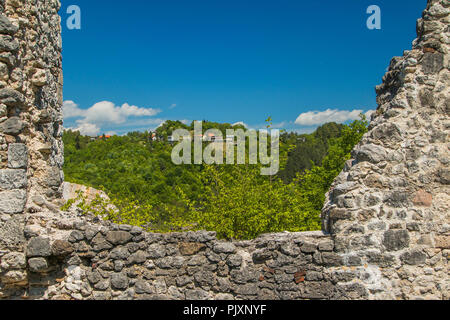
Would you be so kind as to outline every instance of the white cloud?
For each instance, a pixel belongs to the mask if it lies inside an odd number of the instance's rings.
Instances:
[[[169,109],[173,109],[177,107],[177,104],[172,104],[169,108]]]
[[[74,118],[83,116],[84,112],[85,111],[79,108],[79,106],[73,101],[69,100],[63,102],[63,115],[65,119]]]
[[[108,101],[104,101],[96,103],[88,109],[82,109],[74,102],[69,100],[63,102],[63,114],[65,120],[75,118],[79,118],[75,121],[78,127],[72,130],[76,130],[85,135],[98,135],[102,129],[103,126],[109,126],[114,125],[116,126],[125,124],[129,118],[134,117],[142,118],[147,117],[151,117],[161,112],[159,109],[147,108],[142,108],[132,105],[126,103],[121,106],[117,106],[113,103]],[[159,119],[140,119],[152,123],[159,122]]]
[[[322,112],[318,111],[307,112],[300,114],[295,123],[298,125],[308,126],[321,125],[330,122],[344,123],[346,121],[359,119],[359,115],[364,112],[361,110],[357,110],[349,111],[334,109],[328,109]]]
[[[63,104],[64,118],[84,117],[79,121],[83,123],[107,123],[120,124],[125,122],[130,117],[138,117],[153,116],[161,112],[159,109],[146,108],[142,108],[125,103],[121,106],[116,106],[114,103],[107,101],[98,102],[88,109],[81,109],[72,101],[67,101]]]
[[[243,126],[246,128],[248,128],[248,125],[245,123],[241,121],[235,123],[233,123],[232,126],[242,125]]]
[[[100,133],[101,128],[97,126],[97,125],[89,123],[82,123],[76,128],[68,128],[71,129],[73,131],[78,131],[81,133],[80,134],[88,136],[98,136]]]

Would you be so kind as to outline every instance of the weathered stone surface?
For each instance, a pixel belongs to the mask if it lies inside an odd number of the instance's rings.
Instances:
[[[409,265],[418,265],[423,264],[425,263],[427,258],[426,254],[418,250],[414,250],[405,253],[401,256],[401,260],[405,263]]]
[[[73,230],[75,231],[72,231],[68,239],[68,241],[73,243],[78,242],[84,239],[84,233],[78,230]]]
[[[27,184],[27,179],[26,172],[25,170],[17,169],[2,169],[4,170],[0,170],[0,189],[5,190],[9,190],[26,188]]]
[[[254,262],[254,263],[259,264],[257,263],[262,263],[272,258],[273,255],[272,252],[271,252],[267,250],[258,250],[253,253],[252,258]]]
[[[24,102],[24,96],[19,92],[13,89],[7,88],[2,88],[4,89],[0,89],[0,102],[7,106],[21,106]],[[1,47],[1,42],[0,44]],[[1,41],[1,37],[0,40]]]
[[[233,253],[236,251],[236,247],[231,243],[218,243],[213,247],[214,252],[219,253]]]
[[[0,213],[13,214],[17,214],[23,212],[25,208],[26,199],[27,195],[25,190],[12,190],[0,192]]]
[[[323,252],[322,255],[322,260],[324,265],[329,266],[339,266],[343,265],[343,258],[339,255],[335,253],[331,252]]]
[[[194,289],[192,290],[187,290],[186,293],[186,299],[189,300],[207,300],[211,298],[209,294],[209,293],[204,290],[200,289]]]
[[[409,204],[410,195],[408,192],[401,190],[395,190],[389,192],[384,200],[385,203],[392,207],[397,208],[407,207]]]
[[[38,273],[44,272],[47,271],[48,267],[48,264],[46,259],[44,258],[32,258],[28,260],[28,264],[31,272]]]
[[[450,249],[450,236],[437,236],[435,239],[436,246],[437,248],[446,249]]]
[[[410,240],[409,234],[407,230],[389,230],[384,233],[384,237],[383,244],[389,252],[390,251],[395,251],[403,249],[407,247],[408,247]]]
[[[110,249],[114,246],[106,240],[104,236],[101,234],[99,233],[92,239],[91,244],[92,248],[96,251],[100,251]]]
[[[17,135],[21,133],[25,126],[25,123],[17,117],[11,117],[7,119],[7,120],[0,124],[0,131],[6,134],[15,135]]]
[[[227,262],[227,264],[231,267],[232,267],[236,268],[241,266],[243,261],[243,260],[242,256],[235,254],[237,255],[232,255],[228,257]]]
[[[110,254],[110,258],[116,260],[127,260],[130,255],[130,254],[129,250],[125,247],[121,246],[122,247],[117,247],[112,250]]]
[[[432,195],[423,190],[419,190],[415,195],[414,199],[413,200],[414,205],[419,206],[430,207],[432,204],[432,199],[433,201]]]
[[[352,190],[356,189],[358,185],[356,183],[352,182],[345,182],[343,183],[338,185],[334,187],[333,191],[333,195],[336,197],[340,195],[345,194],[351,191]]]
[[[167,251],[165,247],[159,244],[153,244],[149,246],[148,251],[149,257],[154,259],[161,258],[165,256]]]
[[[16,33],[18,31],[18,27],[16,25],[12,24],[10,20],[5,16],[1,14],[0,15],[0,33],[3,34],[8,34],[12,35]]]
[[[142,263],[146,262],[148,255],[147,253],[141,250],[139,250],[131,255],[128,259],[128,263],[131,264],[142,264]]]
[[[129,281],[127,276],[125,275],[127,274],[119,273],[114,273],[111,277],[111,284],[113,288],[120,290],[125,290],[128,286]]]
[[[26,267],[26,261],[25,256],[23,253],[17,252],[12,252],[8,254],[7,254],[1,258],[0,263],[0,265],[1,269],[6,270],[21,269]]]
[[[190,243],[183,242],[185,243],[180,243],[179,246],[180,253],[183,255],[193,255],[197,253],[201,250],[205,248],[205,245],[201,243],[196,243],[188,242]]]
[[[61,240],[57,240],[52,243],[51,250],[53,256],[57,256],[58,257],[70,255],[74,250],[73,245],[68,241]]]
[[[329,212],[329,219],[332,220],[341,220],[350,219],[351,217],[351,212],[347,209],[336,208],[332,208]]]
[[[435,74],[442,70],[444,66],[444,55],[438,52],[430,53],[432,52],[426,52],[423,57],[422,60],[421,64],[423,69],[423,72],[428,75],[431,74]]]
[[[1,282],[7,285],[9,285],[24,286],[28,284],[28,275],[26,271],[24,270],[11,270],[13,271],[9,271],[2,275],[0,277]]]
[[[111,231],[107,233],[106,239],[107,241],[114,245],[121,244],[125,244],[129,242],[131,240],[132,236],[129,232],[123,231]]]
[[[314,253],[317,249],[317,244],[313,243],[304,243],[301,248],[301,251],[305,253]]]
[[[319,242],[319,250],[322,251],[333,251],[334,247],[334,242],[331,240],[326,240]]]
[[[8,35],[0,35],[0,50],[3,51],[8,51],[13,52],[17,51],[19,47],[19,43],[12,37]]]
[[[295,244],[289,244],[280,247],[280,251],[285,254],[290,256],[295,257],[299,255],[301,251],[299,246]]]
[[[37,238],[33,238],[28,242],[26,254],[27,254],[27,257],[46,257],[51,256],[51,250],[50,241],[48,238],[36,237]]]
[[[138,294],[152,294],[156,293],[156,289],[149,284],[149,283],[142,280],[138,280],[135,284],[135,292]]]
[[[99,272],[95,270],[94,271],[90,271],[87,273],[87,277],[88,281],[92,284],[96,284],[102,280],[103,279]]]
[[[12,169],[23,169],[27,167],[28,163],[28,150],[25,144],[17,143],[13,143],[8,145],[8,167]]]
[[[387,156],[387,152],[386,151],[383,147],[373,144],[369,144],[358,147],[355,149],[356,159],[358,162],[362,162],[367,161],[376,164],[380,162],[385,160]]]

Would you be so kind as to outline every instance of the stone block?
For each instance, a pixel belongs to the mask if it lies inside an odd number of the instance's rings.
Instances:
[[[423,72],[428,75],[435,74],[441,71],[444,67],[444,55],[438,52],[426,52],[423,57],[421,63]]]
[[[111,277],[111,286],[116,289],[119,290],[124,290],[128,287],[129,281],[127,275],[123,273],[114,273]]]
[[[13,214],[23,213],[25,206],[27,197],[26,190],[10,190],[6,191],[0,192],[0,213]]]
[[[17,32],[19,28],[16,25],[12,24],[10,20],[5,16],[1,14],[0,15],[0,33],[3,34],[8,34],[13,35]]]
[[[420,265],[425,263],[427,258],[427,256],[424,252],[417,250],[411,250],[401,255],[400,259],[401,259],[403,263],[410,265]]]
[[[397,251],[405,248],[409,246],[410,240],[409,234],[407,230],[389,230],[384,233],[384,235],[383,244],[389,252],[390,251]]]
[[[24,102],[24,96],[19,92],[13,89],[9,88],[2,88],[4,89],[0,89],[0,102],[7,106],[14,107],[21,106]],[[0,39],[0,48],[1,46],[1,37]]]
[[[111,231],[107,233],[106,238],[107,241],[114,245],[122,244],[126,244],[127,243],[132,239],[132,235],[129,232],[125,231]]]
[[[435,243],[437,248],[446,249],[450,249],[450,236],[436,236],[435,239]]]
[[[28,150],[26,145],[25,144],[17,143],[13,143],[8,145],[8,167],[12,169],[24,169],[27,167],[28,163]]]
[[[40,237],[36,237],[31,239],[28,244],[26,253],[28,258],[29,257],[46,257],[51,256],[51,251],[50,240],[47,238]]]
[[[431,194],[421,189],[422,190],[417,191],[413,200],[413,204],[417,206],[431,207],[432,203],[433,198]]]
[[[37,273],[41,273],[47,271],[48,269],[48,264],[46,259],[41,257],[37,258],[32,258],[28,260],[28,264],[31,272]]]
[[[74,249],[71,243],[67,241],[61,240],[58,240],[54,241],[51,247],[52,255],[55,256],[60,257],[70,255],[74,250]]]
[[[2,132],[5,134],[7,134],[15,136],[21,133],[24,128],[25,128],[25,124],[20,118],[16,117],[11,117],[7,119],[7,120],[0,124],[0,132]]]
[[[233,253],[237,250],[236,249],[235,245],[231,243],[222,242],[220,243],[216,243],[213,249],[214,252],[219,253]]]
[[[190,243],[183,242],[179,244],[179,250],[182,255],[187,255],[187,256],[196,254],[197,253],[206,247],[205,246],[205,245],[201,243],[189,242]]]
[[[26,171],[21,169],[2,169],[4,170],[0,170],[0,189],[5,190],[21,189],[26,188],[27,184],[27,180]]]

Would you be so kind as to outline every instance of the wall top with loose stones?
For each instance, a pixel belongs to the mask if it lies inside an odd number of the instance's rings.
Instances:
[[[113,224],[106,222],[93,223],[85,219],[75,218],[69,213],[58,216],[41,213],[34,216],[32,223],[24,230],[28,240],[25,257],[21,261],[28,266],[28,278],[27,289],[17,289],[13,294],[35,299],[165,299],[228,299],[346,299],[367,297],[366,289],[356,283],[347,283],[356,275],[362,278],[371,276],[366,272],[356,272],[344,267],[342,258],[334,252],[334,244],[330,237],[321,232],[287,233],[265,235],[251,241],[218,241],[215,232],[195,232],[160,234],[148,233],[137,227]],[[330,266],[337,267],[336,272],[328,273]],[[8,260],[14,261],[15,255]]]

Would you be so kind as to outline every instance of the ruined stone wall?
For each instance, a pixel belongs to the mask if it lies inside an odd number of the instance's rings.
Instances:
[[[450,100],[449,46],[450,2],[432,0],[417,25],[418,38],[414,41],[412,51],[404,51],[404,56],[393,58],[381,85],[377,89],[379,107],[370,126],[370,131],[353,152],[354,160],[349,161],[329,193],[327,203],[323,211],[324,228],[333,235],[337,253],[342,254],[345,262],[359,270],[370,269],[376,278],[376,282],[364,281],[373,298],[409,299],[414,298],[450,298],[450,281],[448,263],[450,251],[450,159],[449,154]]]
[[[0,183],[0,298],[61,299],[450,299],[449,259],[450,244],[449,205],[449,80],[449,20],[450,4],[445,0],[429,0],[422,18],[418,22],[418,37],[411,50],[392,60],[389,70],[377,90],[379,107],[370,128],[330,190],[323,211],[323,232],[271,234],[251,241],[222,242],[211,232],[194,232],[170,234],[152,234],[135,227],[111,224],[93,217],[80,216],[75,212],[61,212],[56,208],[61,197],[62,172],[61,113],[61,49],[58,1],[28,0],[0,0],[0,88],[0,109],[6,111],[0,121],[1,156]]]
[[[326,271],[327,267],[341,264],[340,257],[335,253],[332,240],[321,232],[268,235],[254,241],[232,242],[218,241],[214,232],[195,232],[171,234],[156,234],[146,233],[136,227],[111,225],[103,227],[71,221],[67,220],[69,228],[77,227],[65,240],[51,242],[45,237],[33,237],[27,247],[27,256],[31,275],[27,295],[35,299],[165,299],[187,299],[191,300],[218,299],[324,299],[361,298],[366,297],[363,288],[339,286],[340,272],[330,276]]]
[[[25,241],[24,230],[28,213],[33,211],[33,201],[51,206],[53,200],[60,198],[62,176],[63,148],[61,139],[62,127],[62,81],[60,19],[57,14],[60,4],[55,0],[0,0],[0,260],[1,285],[6,285],[10,283],[26,283],[25,259],[23,254]]]

